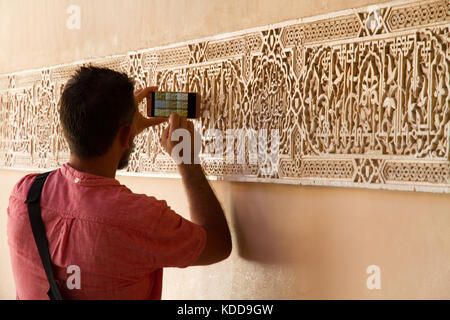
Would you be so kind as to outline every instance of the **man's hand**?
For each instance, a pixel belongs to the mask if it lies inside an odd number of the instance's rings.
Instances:
[[[167,121],[167,118],[159,117],[146,118],[137,110],[134,117],[132,126],[133,134],[134,135],[141,133],[145,129],[151,126],[154,126]],[[149,99],[152,92],[158,89],[157,85],[152,87],[145,87],[147,88],[137,90],[134,95],[136,104],[137,107],[143,100],[145,98]]]
[[[194,163],[194,157],[198,151],[194,149],[195,145],[194,141],[195,139],[195,132],[194,127],[192,121],[188,121],[186,117],[182,117],[175,113],[172,113],[169,118],[169,124],[164,130],[161,137],[160,142],[165,151],[172,157],[172,153],[173,147],[179,143],[179,141],[172,141],[171,139],[172,135],[175,130],[180,128],[185,129],[189,132],[191,143],[191,163]]]

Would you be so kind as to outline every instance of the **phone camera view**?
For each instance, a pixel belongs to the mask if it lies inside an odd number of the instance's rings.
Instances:
[[[154,117],[168,117],[172,113],[176,113],[187,118],[188,114],[188,93],[170,92],[155,92],[154,113]]]

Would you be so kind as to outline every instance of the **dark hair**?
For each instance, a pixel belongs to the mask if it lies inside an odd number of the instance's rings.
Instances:
[[[120,127],[126,125],[131,125],[136,109],[134,98],[134,83],[126,74],[103,68],[91,66],[83,66],[66,82],[60,101],[60,119],[65,137],[72,153],[83,159],[100,156],[106,153],[111,146]]]

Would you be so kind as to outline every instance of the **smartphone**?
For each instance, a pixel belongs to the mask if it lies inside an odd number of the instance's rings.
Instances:
[[[169,92],[155,91],[151,93],[151,99],[147,98],[147,117],[169,117],[173,112],[188,118],[198,118],[200,106],[200,96],[198,93],[186,92]]]

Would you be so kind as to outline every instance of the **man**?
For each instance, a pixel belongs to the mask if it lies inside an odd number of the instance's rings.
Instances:
[[[162,200],[141,194],[135,194],[115,179],[116,170],[125,168],[133,148],[133,138],[147,127],[159,124],[168,119],[154,118],[146,119],[136,108],[156,87],[148,87],[134,94],[134,83],[124,74],[107,69],[89,66],[80,68],[67,83],[62,94],[60,104],[60,117],[62,128],[71,152],[70,161],[49,175],[43,188],[41,199],[42,218],[45,226],[54,273],[64,299],[160,299],[162,287],[162,268],[167,267],[182,267],[212,264],[226,259],[231,252],[231,237],[225,217],[220,204],[205,177],[200,165],[181,163],[178,167],[189,203],[191,222],[177,214]],[[48,299],[47,293],[49,286],[31,231],[25,199],[36,174],[30,174],[21,179],[13,189],[8,209],[8,240],[18,299]],[[177,142],[171,141],[172,132],[179,128],[187,129],[193,138],[193,123],[173,113],[159,143],[170,155]],[[78,285],[69,285],[73,279],[68,279],[77,269],[79,273]]]

